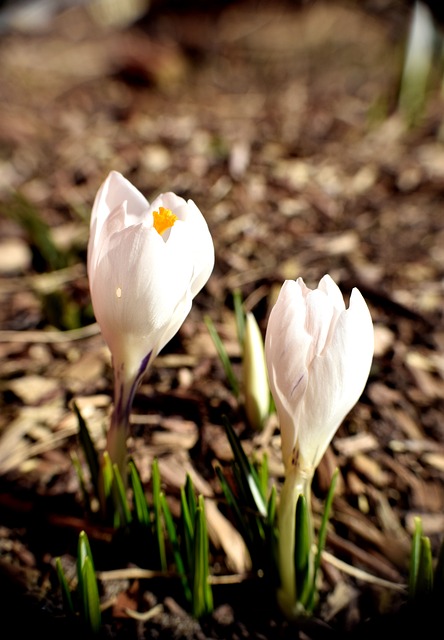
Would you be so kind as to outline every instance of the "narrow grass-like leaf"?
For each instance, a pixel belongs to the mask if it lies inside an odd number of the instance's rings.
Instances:
[[[83,565],[85,558],[89,557],[93,563],[92,554],[89,542],[88,537],[85,531],[81,531],[79,535],[77,551],[77,573],[80,590],[83,587],[80,585]],[[94,565],[93,568],[94,571]]]
[[[216,472],[218,476],[224,496],[228,505],[232,512],[236,521],[236,525],[246,544],[251,555],[255,549],[255,539],[252,532],[245,512],[241,507],[240,503],[233,492],[223,473],[222,469],[218,466],[216,466]]]
[[[263,497],[266,497],[268,492],[269,474],[268,456],[265,451],[262,457],[262,461],[257,465],[258,480],[261,491]]]
[[[239,383],[233,369],[232,364],[225,347],[215,327],[213,322],[209,316],[205,316],[204,320],[217,351],[228,381],[231,388],[235,396],[239,397]]]
[[[187,501],[190,517],[192,522],[194,522],[197,505],[197,501],[196,494],[191,477],[187,472],[185,487],[185,496]]]
[[[90,496],[86,484],[85,478],[80,460],[75,452],[72,452],[70,457],[71,457],[72,464],[77,476],[78,481],[80,486],[80,490],[82,495],[82,500],[84,508],[88,511],[91,511]]]
[[[301,494],[298,498],[296,509],[294,560],[295,566],[296,588],[297,599],[303,604],[305,604],[308,590],[311,585],[308,584],[310,578],[309,574],[311,549],[310,518],[309,508],[305,496]]]
[[[200,543],[202,559],[202,564],[204,564],[205,584],[205,605],[207,614],[211,614],[214,606],[212,588],[210,582],[210,573],[209,566],[210,562],[209,555],[209,541],[207,527],[204,499],[202,496],[199,496],[199,505],[201,505],[201,521],[200,526],[202,543]]]
[[[242,351],[243,348],[245,335],[245,310],[244,310],[241,292],[240,290],[235,290],[233,293],[233,300],[235,316],[238,339]]]
[[[82,567],[82,590],[81,597],[83,605],[83,615],[85,623],[91,632],[95,634],[99,632],[101,624],[101,618],[100,601],[96,577],[91,556],[85,556]]]
[[[250,497],[250,508],[255,509],[264,517],[268,515],[264,496],[262,492],[261,484],[254,466],[250,463],[242,447],[238,437],[231,425],[225,417],[224,424],[233,454],[240,473],[240,481],[245,495]]]
[[[423,535],[421,538],[420,561],[418,571],[416,589],[416,597],[424,598],[425,599],[429,598],[433,588],[433,563],[430,539]]]
[[[314,562],[313,579],[310,596],[307,605],[307,609],[311,612],[313,609],[316,601],[317,593],[317,577],[321,562],[322,555],[323,549],[324,551],[327,535],[327,529],[336,486],[339,473],[339,469],[336,468],[332,476],[328,493],[326,497],[321,523],[318,534],[317,550]]]
[[[119,510],[116,509],[115,496],[113,495],[114,473],[113,464],[107,451],[104,451],[102,458],[102,463],[100,468],[99,489],[99,499],[103,516],[105,518],[112,522],[113,526],[117,529],[121,523]]]
[[[274,556],[273,541],[275,536],[274,527],[276,515],[276,495],[275,490],[271,501],[268,505],[265,496],[268,490],[268,461],[266,457],[257,469],[248,459],[237,435],[228,420],[223,419],[234,458],[232,469],[235,481],[235,489],[233,489],[220,468],[216,468],[227,503],[233,513],[237,527],[243,538],[250,554],[253,565],[258,569],[270,571]]]
[[[101,622],[100,602],[93,558],[88,538],[85,531],[81,531],[79,535],[77,557],[77,571],[78,583],[77,590],[82,609],[82,616],[86,624],[91,631],[95,633],[99,630]]]
[[[79,438],[91,476],[91,480],[96,497],[99,498],[99,486],[100,466],[99,457],[91,437],[86,423],[76,403],[73,401],[73,408],[77,418],[79,427]]]
[[[152,465],[152,484],[153,500],[154,532],[156,543],[159,568],[163,571],[167,571],[167,565],[165,543],[162,518],[161,495],[161,482],[157,459],[154,459]]]
[[[194,524],[196,505],[194,505],[193,512],[193,516],[191,515],[189,501],[187,498],[186,488],[182,486],[180,494],[181,510],[181,515],[179,524],[181,533],[181,547],[187,574],[191,572],[192,562],[194,550]]]
[[[160,501],[163,513],[168,536],[172,546],[177,572],[180,577],[184,593],[185,598],[190,605],[192,602],[192,595],[186,571],[186,566],[181,552],[180,545],[175,524],[170,510],[163,492],[160,493]]]
[[[194,536],[194,524],[195,508],[193,511],[193,515],[191,515],[190,509],[185,487],[182,487],[180,495],[181,499],[181,516],[184,521],[185,529],[192,540]]]
[[[199,496],[195,522],[195,544],[194,561],[193,586],[193,615],[198,618],[211,613],[213,609],[213,598],[211,586],[209,582],[209,547],[203,496]]]
[[[149,507],[141,481],[140,476],[134,461],[131,460],[129,463],[130,481],[133,492],[134,508],[135,517],[137,523],[145,527],[150,527],[151,523]]]
[[[88,537],[84,531],[80,531],[79,538],[77,545],[77,591],[79,598],[80,603],[83,608],[85,586],[83,583],[83,566],[87,557],[92,557],[91,550],[89,543]],[[82,607],[82,616],[84,612]]]
[[[417,593],[418,581],[418,575],[421,557],[422,522],[420,518],[416,517],[414,521],[415,528],[413,533],[411,549],[409,573],[409,594],[410,598],[415,598]]]
[[[117,464],[113,464],[112,471],[113,469],[112,489],[113,499],[115,507],[115,511],[119,514],[119,520],[120,526],[128,526],[131,522],[132,518],[131,513],[131,509],[128,500],[125,488],[120,471]]]
[[[67,615],[74,615],[75,612],[72,599],[71,594],[65,574],[61,562],[60,558],[57,557],[55,561],[56,570],[60,585],[62,594],[63,607]]]
[[[277,494],[276,487],[273,485],[271,489],[269,498],[267,506],[268,520],[270,526],[274,526],[276,520],[277,508]]]
[[[255,537],[256,542],[260,547],[262,542],[265,538],[264,523],[266,521],[267,511],[263,514],[258,511],[257,504],[252,495],[250,486],[245,480],[238,466],[236,464],[233,468],[233,473],[239,493],[239,501],[252,531]],[[264,504],[266,509],[265,501]]]

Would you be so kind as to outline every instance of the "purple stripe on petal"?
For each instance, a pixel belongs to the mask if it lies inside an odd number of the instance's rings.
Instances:
[[[302,374],[295,384],[293,386],[290,393],[290,397],[293,396],[294,393],[299,385],[302,381],[304,377],[304,374]]]
[[[147,355],[142,361],[140,366],[137,378],[140,379],[140,378],[145,372],[148,366],[153,352],[151,350]]]
[[[119,383],[115,391],[115,397],[114,420],[116,424],[123,424],[127,429],[129,424],[129,418],[134,399],[135,394],[143,376],[147,369],[153,352],[151,351],[141,362],[139,369],[130,387],[125,387],[124,382]]]
[[[140,364],[138,372],[134,381],[131,387],[128,397],[126,406],[125,411],[128,416],[128,422],[129,420],[129,416],[133,402],[135,394],[143,376],[145,373],[149,365],[151,357],[153,352],[151,350],[143,359]]]

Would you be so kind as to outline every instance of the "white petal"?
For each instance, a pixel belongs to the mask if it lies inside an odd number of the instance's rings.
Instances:
[[[327,294],[333,306],[341,313],[345,309],[345,305],[342,293],[338,286],[327,273],[320,281],[318,287],[319,289]]]
[[[286,281],[282,287],[277,301],[270,314],[265,341],[266,359],[270,385],[277,408],[281,426],[282,449],[284,464],[288,464],[296,440],[299,424],[293,418],[299,404],[304,394],[308,380],[306,363],[308,351],[311,347],[312,340],[305,330],[305,303],[299,283],[292,281]]]
[[[113,234],[125,228],[126,212],[127,203],[125,202],[113,210],[103,222],[100,235],[97,233],[93,241],[93,237],[91,234],[88,249],[88,254],[87,269],[90,282],[94,279],[97,263],[104,250],[106,250],[109,237]]]
[[[129,181],[116,171],[112,171],[102,185],[98,192],[93,206],[92,215],[92,221],[97,218],[98,224],[98,231],[100,234],[101,226],[106,218],[115,208],[120,206],[126,200],[128,204],[129,225],[137,222],[141,222],[148,209],[149,205],[144,196]]]
[[[90,263],[93,251],[97,245],[102,234],[103,226],[109,215],[116,209],[122,206],[125,201],[127,202],[127,224],[133,224],[142,220],[148,209],[149,204],[142,194],[126,179],[119,173],[115,171],[111,171],[106,179],[102,184],[97,193],[93,206],[90,225],[90,237],[88,245],[88,264]]]
[[[291,463],[293,449],[297,449],[302,464],[309,468],[317,466],[338,427],[360,396],[367,380],[373,355],[373,327],[369,310],[359,291],[353,290],[347,311],[340,290],[329,276],[324,276],[315,291],[310,290],[301,278],[296,282],[288,281],[284,283],[276,303],[270,314],[266,337],[266,358],[270,384],[279,417],[281,428],[283,462],[287,469]]]
[[[150,353],[153,358],[178,330],[190,310],[193,297],[205,283],[210,275],[214,264],[214,247],[206,222],[196,206],[173,193],[162,194],[150,205],[140,192],[127,180],[117,172],[111,172],[99,190],[93,208],[90,239],[88,247],[88,273],[94,311],[104,337],[112,353],[114,365],[129,384],[140,376],[141,367]],[[153,212],[162,206],[171,210],[179,218],[173,226],[160,235],[153,225]]]
[[[186,221],[188,214],[188,209],[186,201],[181,197],[172,192],[166,192],[168,193],[161,194],[155,198],[150,207],[150,212],[157,211],[162,207],[168,209],[181,220]]]
[[[136,359],[143,359],[150,351],[159,349],[159,342],[168,326],[178,324],[177,312],[183,321],[189,310],[188,306],[181,307],[187,299],[189,284],[192,273],[192,264],[185,247],[177,251],[173,261],[160,235],[153,229],[147,229],[142,225],[132,227],[108,237],[101,256],[97,264],[94,277],[91,284],[91,290],[95,313],[105,339],[116,359],[124,359],[127,344],[131,344],[134,352],[136,342],[141,352],[135,355]]]
[[[297,402],[300,395],[298,386],[306,371],[306,365],[307,353],[311,344],[311,337],[305,332],[305,305],[299,286],[293,281],[286,281],[282,287],[277,301],[270,314],[267,329],[265,343],[267,361],[270,372],[270,379],[275,381],[276,389],[286,397],[288,402],[292,403]]]
[[[193,259],[193,273],[190,286],[192,299],[194,298],[207,281],[214,267],[214,247],[208,226],[201,212],[192,200],[187,201],[171,192],[157,196],[151,205],[150,212],[155,211],[162,207],[169,209],[179,218],[172,227],[163,234],[163,238],[167,244],[185,243]]]
[[[341,314],[335,327],[331,343],[325,353],[313,361],[309,374],[309,383],[304,400],[304,422],[311,427],[300,430],[300,446],[301,456],[316,467],[338,428],[346,416],[359,399],[369,375],[374,349],[373,326],[369,310],[360,292],[355,289],[352,293],[349,308]]]
[[[183,243],[187,243],[192,254],[193,264],[193,274],[191,282],[191,294],[193,299],[206,283],[214,267],[214,247],[208,226],[201,212],[192,200],[188,200],[187,205],[187,212],[186,225],[182,225],[186,231],[186,238],[184,233]],[[172,234],[176,233],[173,226]]]
[[[312,337],[313,341],[310,357],[311,358],[322,353],[326,345],[332,323],[335,321],[334,314],[334,308],[330,299],[323,291],[317,289],[310,292],[306,297],[306,317],[305,328],[308,334]]]

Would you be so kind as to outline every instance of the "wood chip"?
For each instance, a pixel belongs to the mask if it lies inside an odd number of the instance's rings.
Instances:
[[[56,379],[36,375],[32,375],[17,379],[9,382],[9,387],[26,405],[37,405],[61,395],[61,391],[60,382]]]
[[[363,454],[358,454],[353,457],[351,463],[357,472],[363,474],[370,482],[378,487],[385,487],[389,480],[389,476],[381,467],[378,461]]]
[[[444,473],[444,453],[427,453],[422,456],[422,460],[427,464],[439,471]]]
[[[342,438],[336,437],[333,442],[333,446],[338,452],[347,457],[352,457],[358,454],[365,453],[378,449],[379,444],[375,436],[370,433],[362,432],[353,436]]]

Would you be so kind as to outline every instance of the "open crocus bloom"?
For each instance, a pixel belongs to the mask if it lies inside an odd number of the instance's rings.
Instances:
[[[109,446],[117,424],[127,423],[131,406],[136,388],[145,371],[156,355],[177,332],[191,309],[193,299],[208,280],[214,266],[214,247],[206,221],[192,200],[186,201],[173,193],[162,194],[150,205],[140,192],[120,174],[112,171],[97,193],[91,217],[91,230],[88,248],[88,273],[92,302],[97,321],[112,355],[115,379],[115,408],[108,441]]]
[[[347,310],[341,292],[330,276],[326,275],[321,280],[317,289],[310,290],[301,278],[296,281],[286,281],[283,285],[276,303],[270,314],[266,337],[266,357],[270,384],[280,422],[283,460],[286,470],[296,463],[310,474],[317,467],[335,432],[347,414],[359,399],[368,378],[374,350],[373,323],[367,306],[358,289],[353,289]]]

